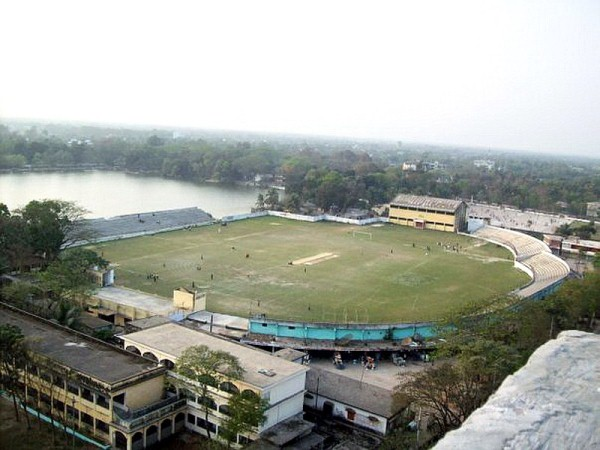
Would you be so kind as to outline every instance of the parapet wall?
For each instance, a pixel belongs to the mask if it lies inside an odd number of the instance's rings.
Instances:
[[[326,214],[311,216],[278,211],[273,211],[269,210],[252,213],[226,216],[222,217],[221,221],[229,222],[253,218],[259,217],[270,216],[308,222],[316,222],[325,221],[349,224],[363,226],[378,223],[387,223],[389,222],[388,218],[381,217],[377,217],[365,219],[352,219]]]

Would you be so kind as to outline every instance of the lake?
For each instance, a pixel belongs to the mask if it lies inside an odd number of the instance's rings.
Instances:
[[[228,215],[250,212],[251,207],[255,204],[260,189],[253,187],[207,183],[200,184],[177,180],[107,171],[88,171],[84,172],[57,172],[0,174],[0,203],[5,203],[11,210],[24,206],[31,200],[54,199],[73,201],[90,212],[86,217],[92,218],[191,207],[198,207],[218,218]]]

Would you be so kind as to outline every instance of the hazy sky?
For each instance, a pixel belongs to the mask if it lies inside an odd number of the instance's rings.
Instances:
[[[0,62],[0,118],[34,118],[142,124],[390,138],[402,140],[515,149],[568,152],[600,156],[600,0],[530,1],[348,1],[223,0],[213,1],[43,1],[7,0],[0,2]]]

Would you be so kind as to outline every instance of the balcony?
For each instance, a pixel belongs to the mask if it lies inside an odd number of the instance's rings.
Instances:
[[[117,406],[113,407],[113,422],[118,425],[130,431],[144,425],[149,424],[170,414],[175,411],[185,407],[186,403],[186,399],[181,399],[174,396],[156,403],[147,407],[131,411],[127,411]]]

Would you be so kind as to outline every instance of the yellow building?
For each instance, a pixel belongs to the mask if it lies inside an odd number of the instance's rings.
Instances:
[[[165,367],[110,345],[6,305],[0,305],[0,325],[14,325],[20,329],[31,352],[31,358],[22,373],[22,385],[24,397],[29,407],[49,418],[56,424],[74,429],[77,433],[113,449],[126,450],[141,450],[165,439],[185,427],[186,400],[165,391]]]
[[[400,194],[389,204],[389,222],[421,229],[427,229],[450,232],[458,232],[465,231],[467,227],[466,211],[467,207],[466,203],[462,201],[423,196],[419,196],[406,194]]]

